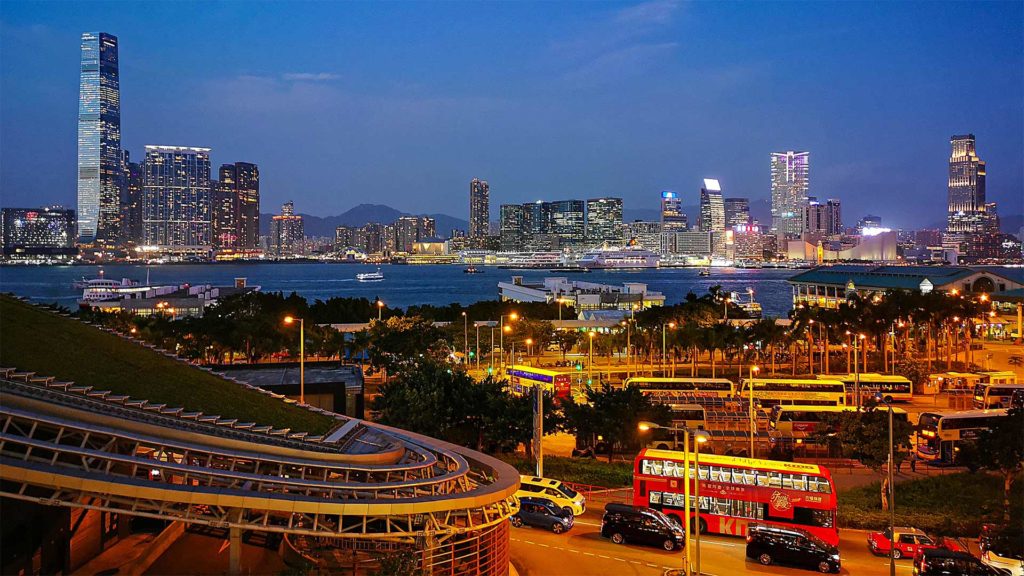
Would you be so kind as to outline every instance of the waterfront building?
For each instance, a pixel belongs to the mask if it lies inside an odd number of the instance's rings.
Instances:
[[[469,233],[470,238],[482,243],[482,239],[488,235],[490,223],[489,222],[490,215],[489,210],[489,187],[488,182],[475,178],[470,181]]]
[[[879,229],[882,227],[882,221],[881,217],[873,215],[866,215],[860,219],[856,227],[856,233],[859,235],[864,234],[864,230]]]
[[[549,233],[556,235],[559,239],[559,246],[571,248],[580,247],[584,244],[586,228],[585,215],[585,203],[581,200],[562,200],[550,202],[548,210],[550,219],[549,228]]]
[[[219,245],[252,252],[258,248],[259,225],[260,181],[259,169],[256,164],[245,162],[221,164],[219,171],[220,182],[219,187],[220,201],[215,203],[215,211],[219,203],[222,212],[214,217],[216,236],[228,241]],[[217,226],[218,215],[222,224]]]
[[[672,232],[689,230],[687,216],[682,210],[682,201],[675,192],[669,191],[663,191],[661,194],[661,219],[662,231],[667,233]]]
[[[800,273],[787,280],[792,285],[794,306],[801,304],[833,308],[855,295],[865,299],[882,296],[889,290],[918,290],[924,293],[935,291],[948,293],[954,289],[962,293],[984,293],[989,294],[1024,288],[1024,278],[1011,276],[1012,270],[994,271],[989,269],[954,266],[882,266],[860,265],[833,265],[818,267]]]
[[[662,222],[638,221],[624,224],[622,241],[624,245],[637,246],[658,253],[663,253],[662,235]]]
[[[671,232],[664,234],[667,238],[670,253],[674,254],[692,256],[702,256],[704,257],[712,255],[712,233],[707,231],[683,231]]]
[[[335,232],[334,250],[340,252],[356,246],[355,240],[356,230],[351,227],[342,225],[336,227]]]
[[[587,200],[586,205],[586,229],[585,233],[587,246],[594,247],[604,244],[613,244],[619,242],[622,236],[621,231],[623,224],[623,202],[621,198],[599,198]]]
[[[120,120],[118,38],[107,33],[82,33],[81,41],[80,89],[78,123],[78,175],[77,186],[79,243],[104,246],[112,246],[120,243],[120,203],[122,166]]]
[[[942,230],[932,229],[923,229],[914,232],[914,242],[917,247],[926,247],[941,246],[942,242],[943,234]]]
[[[216,304],[218,299],[260,290],[260,286],[247,284],[247,278],[236,278],[232,286],[214,286],[210,284],[155,286],[140,292],[136,292],[105,300],[84,300],[79,303],[106,312],[123,312],[138,316],[166,316],[173,319],[193,317],[202,317],[206,309]]]
[[[294,213],[294,205],[291,200],[282,205],[281,214],[273,216],[271,224],[271,250],[275,257],[280,258],[292,257],[303,254],[303,242],[305,238],[303,217]]]
[[[771,196],[772,228],[778,235],[788,238],[794,238],[802,232],[803,217],[803,209],[809,190],[809,152],[786,151],[770,154],[771,166]]]
[[[710,232],[715,232],[724,231],[726,227],[726,222],[724,202],[719,181],[715,179],[704,179],[704,187],[701,188],[700,195],[700,212],[699,227],[701,231]]]
[[[807,202],[803,209],[803,234],[819,235],[827,237],[843,233],[841,215],[840,201],[836,199],[830,199],[823,203],[819,202],[816,197],[808,197]]]
[[[1021,242],[1012,235],[998,232],[978,232],[967,236],[964,254],[964,261],[971,263],[994,263],[1017,264],[1021,263]]]
[[[973,233],[991,231],[992,225],[987,211],[986,198],[986,164],[977,156],[975,136],[971,134],[951,136],[951,154],[949,161],[948,197],[947,206],[947,233]]]
[[[506,251],[522,251],[525,247],[526,234],[525,225],[525,210],[524,205],[518,204],[504,204],[500,206],[500,218],[499,222],[501,245],[501,250]]]
[[[210,148],[147,145],[144,170],[142,223],[143,227],[143,243],[158,250],[181,249],[198,252],[209,249],[212,242],[211,223]]]
[[[74,256],[77,252],[75,245],[77,239],[75,211],[57,206],[37,208],[3,208],[0,212],[0,236],[2,236],[2,251],[5,259],[36,259],[41,258],[66,259]]]
[[[725,225],[727,229],[733,229],[738,226],[743,226],[751,224],[751,219],[748,198],[734,197],[724,199],[725,221]]]
[[[238,246],[238,198],[233,189],[232,181],[223,179],[219,181],[211,180],[212,200],[212,209],[211,224],[214,247],[221,249],[232,249]]]
[[[355,230],[353,241],[354,247],[360,249],[367,254],[382,254],[386,248],[385,243],[387,237],[386,233],[385,226],[379,223],[369,223]]]
[[[121,238],[123,243],[132,245],[141,244],[143,237],[142,217],[144,197],[144,163],[130,162],[130,154],[126,149],[123,153],[122,165],[123,169],[121,195]]]
[[[393,248],[393,250],[400,252],[411,253],[415,243],[424,241],[428,238],[433,238],[436,234],[436,227],[434,219],[429,217],[411,216],[402,216],[393,225],[395,238]]]
[[[617,311],[623,316],[647,308],[664,305],[665,295],[659,292],[649,290],[645,283],[628,283],[618,286],[580,281],[571,281],[564,277],[547,277],[539,284],[525,282],[522,276],[513,276],[511,282],[498,282],[499,300],[518,302],[543,302],[552,303],[560,301],[572,305],[578,313],[594,310],[604,310]]]
[[[771,238],[761,226],[752,224],[736,225],[732,230],[732,253],[728,256],[736,260],[743,261],[758,262],[766,259],[766,239]],[[768,257],[772,256],[770,251]]]

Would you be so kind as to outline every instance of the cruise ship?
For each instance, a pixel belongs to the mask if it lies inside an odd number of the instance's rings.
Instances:
[[[628,246],[621,248],[598,249],[586,253],[579,259],[579,265],[584,268],[593,269],[634,269],[657,268],[660,260],[660,255],[647,249],[633,246]]]
[[[565,265],[565,261],[561,252],[526,252],[508,253],[506,263],[498,267],[500,268],[511,269],[547,269],[560,267]]]

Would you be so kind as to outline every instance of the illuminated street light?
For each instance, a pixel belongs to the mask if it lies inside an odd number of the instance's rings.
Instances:
[[[283,322],[287,325],[291,325],[298,321],[300,328],[300,403],[305,405],[304,394],[304,319],[298,318],[289,315],[284,317]]]

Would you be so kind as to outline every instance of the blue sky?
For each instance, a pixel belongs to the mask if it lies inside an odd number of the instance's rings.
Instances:
[[[847,223],[870,211],[894,227],[922,226],[944,220],[949,136],[972,131],[988,167],[989,196],[1005,215],[1024,212],[1024,3],[792,2],[383,3],[279,2],[184,3],[20,2],[0,2],[0,205],[74,204],[79,38],[82,31],[106,31],[120,38],[123,144],[137,158],[146,143],[213,147],[213,162],[251,161],[260,164],[264,212],[291,198],[300,212],[333,215],[362,202],[385,203],[408,212],[443,212],[465,218],[470,178],[490,180],[494,218],[499,203],[612,195],[624,197],[627,208],[655,208],[661,189],[678,190],[689,204],[696,204],[703,177],[719,177],[727,196],[769,197],[769,151],[793,149],[811,151],[811,194],[842,199]]]

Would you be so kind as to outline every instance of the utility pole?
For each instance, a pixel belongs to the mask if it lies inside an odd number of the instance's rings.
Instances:
[[[536,460],[536,475],[543,478],[543,450],[542,446],[543,430],[543,386],[538,383],[534,385],[535,396],[534,425],[534,437],[533,441]]]

